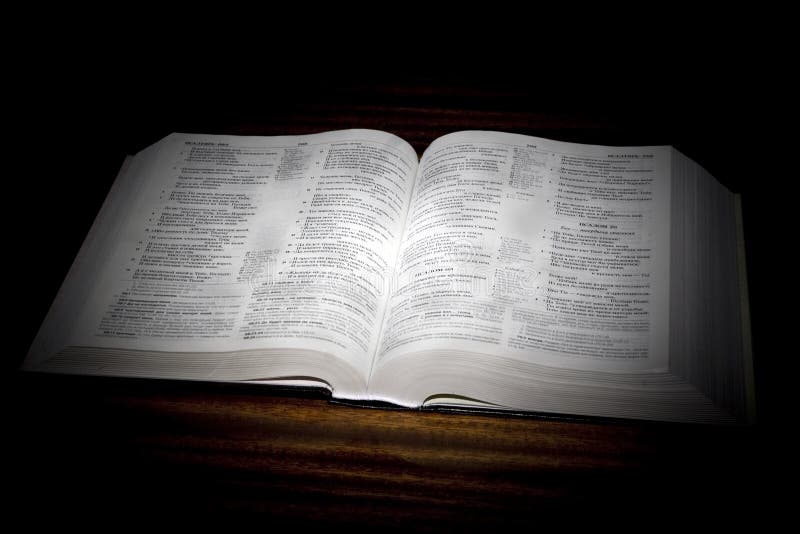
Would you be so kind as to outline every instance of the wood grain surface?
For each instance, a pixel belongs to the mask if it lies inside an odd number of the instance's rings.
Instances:
[[[754,429],[658,424],[571,421],[525,417],[438,413],[335,405],[322,398],[284,395],[231,385],[28,375],[16,397],[25,407],[11,442],[20,447],[12,458],[23,505],[38,510],[44,496],[55,513],[73,517],[91,510],[104,515],[146,517],[243,518],[262,515],[271,521],[296,522],[303,525],[346,524],[440,528],[527,524],[562,514],[613,514],[678,508],[684,513],[753,505],[760,461]]]

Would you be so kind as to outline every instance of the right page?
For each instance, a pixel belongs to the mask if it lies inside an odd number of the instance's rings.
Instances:
[[[478,131],[449,134],[430,144],[421,161],[398,263],[396,286],[387,315],[378,361],[408,352],[443,349],[501,355],[552,366],[579,370],[650,371],[667,369],[669,255],[670,157],[669,147],[616,148],[573,144],[514,134]]]
[[[398,258],[396,275],[368,385],[369,398],[410,406],[475,406],[539,412],[671,420],[718,421],[727,418],[703,392],[670,363],[671,169],[674,151],[669,147],[616,147],[581,145],[507,133],[474,131],[449,134],[432,143],[421,159]]]

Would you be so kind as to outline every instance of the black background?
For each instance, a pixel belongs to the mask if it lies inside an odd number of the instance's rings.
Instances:
[[[446,24],[412,13],[400,18],[414,25],[410,28],[375,15],[369,24],[353,22],[334,31],[325,28],[325,13],[312,24],[302,24],[304,13],[258,15],[239,12],[192,26],[178,14],[164,19],[151,10],[122,28],[119,14],[100,24],[62,25],[55,16],[44,29],[32,27],[9,41],[5,105],[8,120],[6,160],[6,306],[11,312],[10,346],[3,363],[12,376],[28,349],[124,158],[173,131],[222,133],[245,124],[289,123],[313,107],[332,110],[355,103],[403,108],[430,107],[469,111],[538,112],[599,125],[565,131],[524,131],[571,141],[610,144],[674,144],[743,198],[759,412],[764,454],[773,454],[782,463],[782,425],[788,397],[779,377],[789,375],[782,302],[788,298],[794,276],[787,260],[795,247],[792,226],[779,227],[790,211],[795,171],[786,125],[792,125],[793,107],[788,97],[786,49],[781,27],[772,25],[780,16],[678,17],[655,24],[657,14],[629,14],[623,21],[608,17],[594,26],[590,16],[576,29],[562,13],[545,24],[511,11],[490,19],[482,12],[470,12]]]

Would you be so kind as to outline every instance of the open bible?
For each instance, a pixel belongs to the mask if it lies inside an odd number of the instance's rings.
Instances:
[[[23,365],[23,369],[50,372],[256,383],[329,389],[333,398],[359,402],[384,402],[406,407],[483,409],[621,418],[728,423],[754,420],[753,379],[738,198],[694,162],[669,146],[615,147],[574,144],[509,133],[464,130],[435,139],[420,157],[407,142],[389,133],[370,130],[345,130],[310,135],[270,137],[173,134],[126,160]]]

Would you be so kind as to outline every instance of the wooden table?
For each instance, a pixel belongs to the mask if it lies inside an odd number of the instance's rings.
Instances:
[[[75,519],[90,510],[119,517],[249,518],[262,515],[265,521],[296,521],[304,525],[351,524],[393,526],[411,524],[432,529],[530,524],[562,515],[564,520],[618,515],[628,521],[631,513],[713,513],[724,521],[733,520],[732,509],[750,515],[761,498],[759,486],[764,461],[755,429],[659,424],[586,422],[533,418],[376,409],[331,404],[325,399],[260,392],[246,387],[135,380],[28,376],[16,398],[25,409],[11,441],[20,448],[11,456],[19,505],[37,519],[45,499],[50,512]]]
[[[432,530],[488,527],[500,524],[537,526],[544,517],[630,519],[632,510],[654,518],[673,517],[681,525],[689,512],[703,511],[711,520],[737,521],[773,498],[765,480],[771,465],[764,424],[749,428],[565,420],[376,409],[331,404],[326,398],[270,392],[242,386],[136,380],[14,375],[11,384],[11,431],[7,438],[12,509],[33,523],[50,516],[86,521],[94,512],[113,513],[115,517],[141,520],[169,513],[175,518],[246,517],[324,527],[339,523],[403,528],[407,524]],[[216,107],[203,101],[207,94],[184,101],[157,102],[153,94],[137,102],[133,90],[107,114],[100,107],[92,108],[76,138],[54,151],[63,158],[88,146],[97,157],[74,168],[65,167],[41,201],[61,226],[61,234],[46,251],[33,244],[23,249],[34,264],[48,264],[47,272],[26,273],[24,320],[16,353],[21,358],[90,224],[125,152],[138,150],[173,130],[270,135],[297,134],[354,127],[382,129],[402,136],[420,152],[436,137],[455,130],[480,129],[512,131],[572,141],[614,144],[673,144],[702,163],[734,190],[744,191],[745,210],[756,210],[745,186],[747,170],[732,164],[729,125],[722,109],[702,112],[703,102],[693,106],[646,106],[644,99],[585,108],[566,97],[553,106],[536,100],[535,83],[468,83],[421,80],[355,82],[309,89],[298,84]],[[769,366],[758,363],[759,349],[768,346],[754,312],[757,367],[763,377]],[[754,308],[760,305],[759,278],[755,278]],[[74,188],[77,179],[91,187]]]

